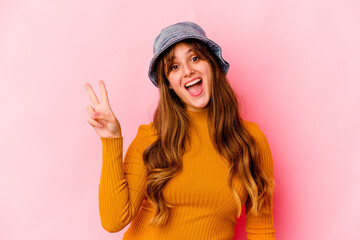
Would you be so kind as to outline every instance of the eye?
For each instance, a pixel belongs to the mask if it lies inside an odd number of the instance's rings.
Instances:
[[[191,58],[191,61],[198,61],[200,58],[196,56],[195,56]]]
[[[173,65],[170,67],[170,71],[174,70],[178,68],[178,65]]]

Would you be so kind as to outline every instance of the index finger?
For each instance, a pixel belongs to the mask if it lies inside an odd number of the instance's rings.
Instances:
[[[90,84],[89,83],[85,83],[85,87],[87,91],[91,101],[94,105],[99,104],[99,101],[97,97]]]
[[[99,81],[100,93],[102,102],[107,103],[105,104],[109,106],[109,103],[108,96],[104,81],[102,80]]]

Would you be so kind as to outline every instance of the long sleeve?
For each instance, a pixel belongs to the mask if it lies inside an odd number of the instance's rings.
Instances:
[[[123,138],[101,138],[103,150],[103,159],[101,175],[99,187],[99,208],[101,220],[103,228],[110,232],[115,232],[119,231],[129,224],[137,214],[143,201],[145,196],[146,170],[143,161],[143,150],[147,147],[143,140],[146,130],[146,126],[142,125],[139,129],[138,133],[134,140],[129,147],[122,164],[123,144]]]
[[[247,236],[248,240],[274,240],[275,238],[274,234],[273,211],[272,200],[271,203],[271,214],[261,213],[261,212],[256,216],[247,212],[246,219],[246,228]],[[260,152],[261,167],[266,171],[271,178],[274,178],[273,167],[273,162],[271,152],[266,138],[263,132],[256,126],[256,130],[252,133],[259,148]]]

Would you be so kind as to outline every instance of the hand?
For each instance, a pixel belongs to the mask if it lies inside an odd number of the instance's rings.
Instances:
[[[85,83],[85,87],[88,93],[93,106],[88,105],[86,109],[90,115],[88,122],[94,129],[98,135],[102,138],[109,138],[122,137],[121,128],[119,122],[116,118],[110,106],[106,89],[104,82],[101,80],[99,81],[101,100],[102,102],[100,103],[94,91],[89,83]]]

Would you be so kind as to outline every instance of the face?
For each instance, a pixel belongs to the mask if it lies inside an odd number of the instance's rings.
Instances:
[[[173,47],[173,56],[172,60],[169,64],[169,71],[167,75],[170,84],[170,88],[174,90],[177,95],[186,106],[186,108],[192,111],[200,111],[208,105],[211,96],[212,82],[212,71],[210,63],[193,52],[188,44],[180,42]]]

